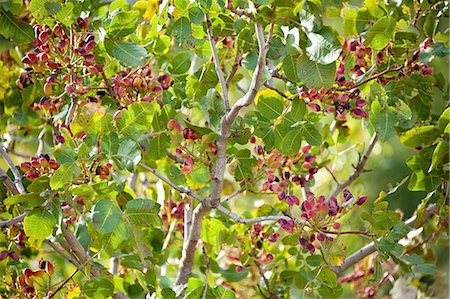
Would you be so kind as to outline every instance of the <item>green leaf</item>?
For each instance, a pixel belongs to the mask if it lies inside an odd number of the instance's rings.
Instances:
[[[321,145],[323,141],[322,135],[320,131],[312,124],[310,123],[306,123],[308,124],[303,125],[301,129],[302,130],[302,134],[305,138],[305,139],[310,145],[317,146]]]
[[[93,220],[93,224],[97,231],[104,233],[110,233],[114,231],[114,230],[119,224],[122,218],[122,212],[114,204],[111,200],[104,199],[99,201],[92,207]]]
[[[297,68],[299,77],[304,84],[310,88],[314,88],[318,89],[323,87],[326,88],[330,87],[334,84],[336,65],[333,63],[327,65],[323,65],[313,61],[309,60],[305,55],[301,55],[296,61]]]
[[[395,33],[396,25],[396,20],[392,17],[386,16],[381,18],[368,30],[367,37],[364,43],[376,50],[380,50],[384,48],[393,38]]]
[[[42,176],[37,179],[33,181],[29,186],[28,184],[27,190],[34,193],[39,193],[44,191],[48,189],[49,188],[49,184],[50,178],[46,176]]]
[[[442,112],[442,113],[438,120],[438,129],[443,132],[447,125],[450,123],[450,107],[446,109]]]
[[[271,90],[262,90],[258,95],[256,99],[256,106],[259,111],[266,118],[270,120],[274,119],[280,116],[283,111],[284,107],[284,103],[282,97],[277,94]]]
[[[126,36],[134,32],[136,28],[139,16],[139,12],[135,10],[125,11],[115,14],[110,24],[105,28],[107,31],[108,37],[115,39],[116,38],[121,38]]]
[[[177,75],[186,73],[190,68],[191,62],[192,54],[188,52],[180,52],[174,56],[171,63],[172,65],[171,73]]]
[[[89,298],[98,299],[108,298],[113,295],[114,289],[114,284],[109,280],[105,278],[101,277],[97,277],[92,279],[85,283],[81,284],[81,289],[85,295]]]
[[[149,129],[155,109],[160,109],[154,105],[158,105],[156,103],[146,102],[135,102],[127,107],[127,109],[123,109],[120,114],[116,120],[119,133],[119,135],[124,135],[130,137],[138,138],[142,136],[143,133]]]
[[[126,204],[125,215],[132,224],[139,226],[156,226],[161,225],[162,222],[159,216],[159,212],[160,206],[159,204],[149,199],[135,199],[130,201]]]
[[[195,24],[202,24],[204,20],[204,14],[203,12],[200,8],[196,7],[191,7],[189,10],[189,19]]]
[[[284,137],[281,146],[281,152],[286,155],[289,155],[293,154],[298,153],[299,150],[301,145],[302,137],[302,130],[298,128],[294,128],[288,132]]]
[[[18,43],[31,43],[34,39],[34,33],[32,27],[27,23],[23,22],[19,20],[10,12],[0,12],[0,33],[7,38],[9,38]]]
[[[312,267],[317,267],[321,264],[322,260],[322,256],[320,255],[311,255],[306,258],[306,263]]]
[[[234,269],[236,269],[236,265],[234,264],[230,264],[227,269],[220,269],[220,273],[225,280],[229,282],[236,282],[240,281],[244,279],[248,276],[249,272],[247,268],[245,267],[244,266],[241,272],[238,272]]]
[[[237,161],[237,165],[235,171],[234,170],[235,180],[240,181],[244,179],[252,177],[254,175],[253,171],[253,167],[257,165],[257,161],[251,154],[250,150],[246,149],[245,149],[238,151],[235,156]]]
[[[61,188],[67,183],[72,181],[74,177],[78,176],[80,173],[80,169],[78,165],[74,162],[70,163],[69,161],[69,163],[65,163],[61,165],[59,169],[54,173],[50,180],[50,186],[52,190],[57,190]]]
[[[81,7],[78,3],[77,1],[75,5],[71,2],[67,2],[63,4],[62,5],[61,10],[57,12],[55,16],[57,20],[61,22],[64,25],[68,27],[72,24],[80,13],[81,11]]]
[[[440,165],[441,167],[443,163],[448,163],[449,159],[449,154],[450,150],[449,147],[449,143],[446,141],[440,141],[433,152],[431,165],[428,171],[429,172],[430,172],[434,169],[438,168]]]
[[[222,230],[226,230],[226,228],[224,224],[219,220],[214,218],[207,218],[209,219],[204,220],[202,228],[202,239],[207,243],[214,246],[218,245],[221,246],[217,242],[219,235],[219,234]]]
[[[192,29],[191,28],[191,23],[189,19],[185,17],[181,17],[176,21],[175,22],[173,26],[173,34],[177,39],[178,40],[182,42],[186,40],[191,34]]]
[[[440,134],[439,130],[435,126],[431,125],[426,126],[418,127],[413,128],[406,132],[401,135],[400,140],[404,145],[410,147],[415,148],[419,146],[428,145],[434,142]]]
[[[335,32],[328,26],[324,26],[321,30],[316,33],[314,32],[307,33],[308,39],[306,49],[306,53],[309,58],[310,59],[320,64],[326,65],[334,62],[339,56],[342,50],[342,46],[337,37]]]
[[[408,185],[408,189],[412,191],[431,191],[436,190],[437,187],[441,184],[442,180],[439,176],[432,172],[427,174],[424,170],[418,169],[413,172],[410,178],[410,181]]]
[[[166,151],[167,147],[168,149],[170,145],[170,137],[166,134],[158,134],[158,135],[151,139],[149,145],[148,154],[151,159],[158,160],[167,156]]]
[[[215,286],[213,290],[213,294],[215,299],[236,299],[236,296],[234,292],[222,286]]]
[[[282,69],[284,73],[289,80],[293,82],[299,82],[300,80],[299,76],[298,71],[297,57],[295,56],[290,55],[286,55],[285,59],[283,60]]]
[[[40,209],[36,208],[31,211],[24,219],[24,230],[29,239],[28,240],[35,248],[39,248],[44,240],[51,235],[56,224],[56,220],[54,216],[46,209]]]
[[[374,128],[377,133],[379,139],[383,142],[387,141],[391,137],[395,134],[395,125],[397,121],[397,111],[393,108],[386,105],[383,107],[377,99],[372,103],[371,110],[371,114],[369,118],[369,121]]]
[[[430,275],[434,274],[437,270],[437,269],[436,265],[432,264],[421,264],[413,266],[413,272],[416,273],[418,272],[421,273],[428,275]]]
[[[48,12],[47,7],[50,7],[49,4],[57,4],[57,2],[46,0],[31,0],[30,6],[30,10],[33,16],[37,19],[41,19],[45,17],[50,15],[49,10]]]
[[[104,42],[107,53],[113,57],[119,60],[119,62],[125,66],[132,67],[136,67],[142,64],[144,59],[148,55],[146,49],[134,43],[130,42],[125,42],[109,39]]]
[[[7,206],[19,204],[24,207],[27,208],[32,208],[40,206],[47,200],[39,195],[40,194],[34,193],[29,193],[27,194],[17,194],[5,199],[3,203]]]

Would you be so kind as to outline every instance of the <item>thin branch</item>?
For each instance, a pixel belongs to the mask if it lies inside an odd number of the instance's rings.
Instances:
[[[26,193],[25,189],[22,182],[22,177],[19,172],[14,163],[9,156],[4,146],[0,144],[0,154],[6,161],[9,167],[13,174],[15,179],[14,183],[16,187],[20,194],[22,194]]]
[[[376,246],[373,241],[345,259],[341,265],[332,267],[333,271],[339,276],[346,270],[357,263],[363,259],[376,251]],[[428,219],[437,212],[438,208],[434,204],[429,206],[426,210],[426,215],[427,219]],[[412,216],[412,217],[405,221],[405,225],[409,226],[413,226],[416,219],[416,215]]]
[[[378,140],[378,137],[376,133],[374,133],[368,147],[356,166],[354,172],[347,180],[342,183],[338,185],[332,193],[330,197],[336,197],[341,191],[352,183],[363,173],[364,169],[365,166],[374,147]]]
[[[404,67],[405,66],[401,66],[391,69],[389,69],[389,68],[379,73],[360,82],[356,84],[346,87],[336,89],[336,91],[348,91],[363,85],[373,80],[383,76],[391,72],[401,71]]]
[[[287,99],[290,99],[290,97],[288,96],[283,92],[267,83],[264,83],[264,86],[276,92],[281,96]]]
[[[64,238],[68,244],[71,249],[71,252],[75,255],[78,260],[80,264],[84,266],[88,264],[91,259],[91,258],[87,253],[73,233],[68,226],[69,225],[63,225],[62,229]],[[91,274],[95,277],[98,277],[100,274],[99,270],[93,266],[91,266],[90,269]]]
[[[226,80],[226,85],[228,89],[230,85],[232,80],[234,77],[240,65],[241,57],[241,53],[238,51],[236,51],[234,62],[230,72],[227,77]]]
[[[23,221],[25,217],[29,212],[30,211],[27,211],[22,214],[16,217],[0,222],[0,228],[5,227],[11,226],[15,224]]]
[[[376,235],[371,233],[362,231],[331,231],[324,229],[320,229],[320,231],[326,234],[343,235],[351,234],[362,235],[370,237],[374,237]]]
[[[243,189],[239,189],[233,192],[233,193],[226,197],[221,201],[221,205],[227,202],[238,195],[244,192],[244,190]]]
[[[210,267],[210,263],[209,258],[207,252],[205,248],[205,246],[203,243],[203,249],[202,247],[204,258],[205,256],[205,264],[206,268],[205,273],[205,284],[201,299],[205,299],[206,298],[208,287],[209,273]]]
[[[184,164],[186,164],[186,161],[182,158],[177,155],[172,153],[169,149],[166,149],[166,153],[168,157],[177,163]]]
[[[208,13],[205,14],[207,26],[207,32],[210,45],[212,51],[213,59],[215,66],[216,72],[218,76],[222,89],[222,95],[224,103],[224,107],[226,113],[230,110],[230,106],[228,96],[228,88],[224,78],[223,72],[221,67],[220,62],[213,35],[212,28],[212,23],[210,17]]]
[[[78,267],[73,273],[62,282],[54,292],[50,292],[52,293],[46,298],[50,299],[54,297],[72,278],[79,270]]]
[[[44,139],[46,132],[46,126],[44,126],[44,127],[41,131],[38,136],[38,148],[37,153],[36,155],[38,156],[43,153],[44,147],[44,143],[45,145]]]
[[[156,170],[142,163],[138,164],[146,170],[152,173],[164,182],[174,189],[178,191],[194,198],[200,201],[200,202],[204,202],[206,200],[205,199],[192,190],[188,188],[182,187],[177,185],[164,176]]]
[[[324,167],[327,171],[332,177],[335,182],[338,186],[341,184],[336,177],[332,171],[326,166]]]
[[[47,239],[43,241],[45,242],[44,243],[51,247],[54,251],[60,255],[65,259],[74,265],[78,269],[82,272],[85,273],[84,269],[78,261],[64,253],[64,251],[51,241]]]
[[[65,121],[65,125],[69,127],[71,124],[75,113],[77,109],[77,100],[73,94],[71,96],[71,101],[68,113],[67,113]]]
[[[216,208],[217,209],[228,216],[236,222],[245,224],[262,222],[267,221],[277,221],[283,219],[287,221],[293,220],[298,224],[303,224],[310,227],[309,223],[302,221],[304,220],[296,219],[286,216],[277,216],[275,215],[263,216],[252,218],[248,218],[248,219],[240,217],[240,216],[232,212],[226,208],[221,205]]]
[[[11,193],[11,194],[15,195],[19,194],[19,192],[16,187],[14,183],[9,177],[5,171],[1,168],[0,169],[0,180],[3,181],[3,182],[6,187]]]

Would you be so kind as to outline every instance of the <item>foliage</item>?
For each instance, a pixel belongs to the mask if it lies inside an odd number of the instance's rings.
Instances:
[[[6,163],[0,169],[0,229],[0,294],[10,298],[146,298],[146,293],[154,298],[287,298],[299,296],[334,298],[351,296],[367,298],[391,294],[395,298],[405,298],[404,291],[419,296],[435,295],[432,284],[445,270],[439,268],[439,247],[446,248],[448,242],[449,154],[450,115],[447,74],[438,72],[448,59],[448,1],[364,1],[358,7],[342,1],[294,0],[273,1],[139,0],[132,5],[125,0],[105,1],[8,0],[0,3],[0,96],[0,154]],[[365,179],[366,163],[376,154],[381,162],[388,155],[379,151],[394,140],[411,149],[412,156],[398,158],[410,168],[410,176],[393,188],[377,185],[378,198],[371,198],[360,182]],[[407,182],[407,189],[424,193],[423,199],[409,220],[401,211],[390,209],[388,195],[401,196],[400,186]]]

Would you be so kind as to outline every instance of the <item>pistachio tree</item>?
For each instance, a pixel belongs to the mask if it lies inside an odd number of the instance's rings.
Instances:
[[[449,166],[448,49],[448,1],[379,1],[259,0],[249,1],[181,0],[147,1],[7,0],[0,3],[0,133],[0,229],[0,295],[10,298],[299,298],[304,296],[325,298],[391,296],[395,298],[435,295],[438,288],[431,286],[447,271],[439,265],[438,253],[448,245]],[[389,154],[383,150],[392,145],[410,149],[399,163],[409,166],[406,178],[383,186],[367,179],[369,169],[374,174]],[[417,191],[423,198],[410,215],[388,205],[408,191]]]

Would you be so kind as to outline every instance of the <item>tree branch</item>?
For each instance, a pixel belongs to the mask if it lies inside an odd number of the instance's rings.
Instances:
[[[218,76],[222,89],[222,97],[223,97],[225,113],[229,111],[230,110],[230,106],[228,96],[228,87],[225,81],[219,58],[214,39],[212,29],[212,23],[210,17],[208,13],[205,14],[207,26],[207,32],[210,45],[212,51],[213,59],[215,66],[216,72]]]
[[[91,257],[87,254],[85,250],[76,238],[75,236],[68,226],[69,225],[63,225],[62,229],[64,238],[68,244],[71,249],[71,251],[75,256],[80,264],[84,266],[88,264],[91,259]],[[91,268],[90,266],[90,272],[92,276],[97,277],[101,274],[100,273],[99,270],[92,266]]]
[[[267,43],[265,41],[263,27],[256,22],[255,27],[259,48],[258,60],[248,92],[234,104],[229,112],[224,115],[221,120],[221,130],[219,138],[216,145],[217,149],[216,158],[216,162],[214,174],[214,186],[210,196],[209,203],[212,208],[219,206],[223,187],[223,180],[227,162],[226,150],[228,139],[231,135],[231,125],[241,109],[252,104],[263,82],[263,72],[266,65],[266,56],[270,46],[273,34],[273,22],[270,26]]]
[[[156,170],[142,163],[138,164],[146,170],[152,173],[164,182],[174,189],[182,193],[192,197],[200,201],[200,202],[204,202],[206,200],[205,199],[192,190],[188,188],[182,187],[177,185],[164,176]]]
[[[27,211],[22,214],[16,217],[0,222],[0,228],[14,225],[15,224],[23,221],[25,217],[28,213],[28,211]]]
[[[238,195],[244,192],[244,190],[243,189],[239,189],[233,192],[233,193],[226,197],[221,201],[221,205],[227,202]]]
[[[192,218],[192,223],[190,227],[189,238],[184,242],[180,264],[175,282],[176,287],[179,292],[178,298],[183,298],[184,290],[186,287],[189,278],[192,272],[192,266],[194,261],[196,246],[201,234],[202,224],[203,218],[206,213],[211,209],[201,204],[195,208]]]
[[[19,172],[14,163],[9,156],[4,146],[0,144],[0,154],[6,161],[9,167],[13,174],[15,179],[14,183],[19,193],[22,194],[26,193],[25,189],[22,183],[22,177]]]
[[[216,144],[217,149],[216,158],[216,163],[214,173],[214,184],[213,189],[209,197],[196,207],[194,211],[190,228],[189,238],[184,243],[182,252],[182,256],[175,283],[179,295],[178,298],[182,298],[188,280],[192,272],[192,267],[194,260],[197,243],[200,237],[203,218],[211,209],[219,206],[223,187],[223,180],[227,161],[226,150],[228,139],[231,135],[231,125],[241,109],[253,103],[255,97],[262,83],[262,77],[266,62],[266,56],[269,49],[273,34],[273,30],[274,24],[271,23],[267,44],[264,39],[264,32],[262,27],[259,23],[255,24],[259,47],[259,51],[258,62],[249,89],[245,95],[234,104],[230,111],[226,111],[225,115],[221,119],[221,127],[219,139]],[[169,184],[168,180],[164,181]],[[180,189],[187,191],[185,188]]]
[[[355,168],[354,172],[347,180],[340,184],[338,184],[334,191],[332,193],[330,197],[335,197],[345,188],[355,181],[361,174],[364,170],[364,168],[375,145],[378,140],[378,137],[376,133],[374,133],[368,147]]]
[[[371,242],[344,260],[344,261],[341,265],[332,267],[332,270],[339,276],[346,270],[357,263],[363,259],[376,251],[376,246],[374,242]],[[436,214],[438,208],[434,204],[429,206],[426,210],[426,216],[428,220],[432,215]],[[412,226],[416,219],[416,215],[415,215],[404,222],[408,226]]]
[[[3,181],[3,182],[6,187],[11,193],[11,194],[15,195],[19,194],[19,192],[16,187],[14,183],[8,176],[6,172],[1,168],[0,169],[0,180]]]

